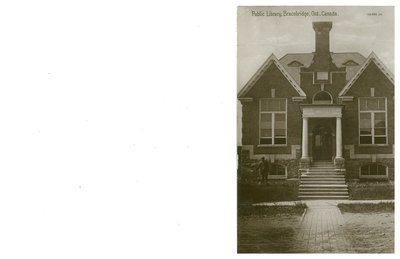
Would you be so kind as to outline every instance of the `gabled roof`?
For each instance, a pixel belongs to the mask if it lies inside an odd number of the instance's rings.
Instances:
[[[302,63],[305,67],[309,67],[311,64],[315,53],[288,53],[278,60],[291,75],[299,85],[300,83],[300,67],[289,66],[294,61]],[[359,53],[355,52],[346,52],[342,53],[331,53],[332,61],[337,67],[346,67],[346,81],[349,81],[359,69],[361,65],[350,66],[346,66],[343,64],[347,61],[352,60],[356,63],[361,64],[365,62],[366,58]]]
[[[393,74],[383,63],[376,55],[373,51],[368,57],[367,59],[362,65],[353,77],[352,79],[348,81],[348,82],[338,95],[342,96],[346,94],[352,86],[354,84],[364,71],[371,62],[374,62],[377,66],[388,79],[394,84],[394,76]]]
[[[238,95],[238,98],[243,97],[247,94],[257,81],[264,73],[270,66],[271,64],[275,64],[277,68],[278,68],[288,81],[293,87],[300,96],[306,96],[306,95],[299,85],[293,78],[291,75],[284,67],[279,61],[273,53],[269,57],[253,76],[251,78],[248,82],[241,90]]]

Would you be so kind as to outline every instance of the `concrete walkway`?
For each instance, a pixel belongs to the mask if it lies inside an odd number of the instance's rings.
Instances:
[[[315,201],[311,203],[306,202],[308,207],[304,216],[298,233],[297,240],[302,241],[304,247],[299,249],[299,252],[318,253],[347,253],[352,252],[352,249],[345,237],[343,230],[344,221],[340,211],[336,205],[331,202],[320,201],[318,202]]]
[[[350,253],[354,252],[350,244],[346,239],[343,229],[345,223],[337,204],[342,203],[368,203],[395,202],[392,200],[305,200],[307,201],[300,201],[306,203],[307,208],[302,220],[300,227],[297,231],[296,244],[292,252],[302,253]],[[277,202],[273,203],[263,203],[253,204],[256,206],[294,206],[297,202]]]
[[[254,203],[253,206],[294,206],[299,203],[304,203],[309,207],[314,205],[323,204],[327,205],[327,204],[335,206],[340,203],[348,204],[357,203],[364,203],[375,204],[383,202],[394,202],[394,200],[300,200],[298,201],[293,201],[273,202],[268,202]]]

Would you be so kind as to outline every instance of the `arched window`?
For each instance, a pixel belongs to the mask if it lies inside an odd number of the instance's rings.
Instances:
[[[328,92],[324,91],[319,91],[321,92],[316,93],[313,98],[313,103],[316,104],[332,104],[332,97]]]
[[[274,179],[285,179],[286,177],[286,167],[282,165],[274,163],[272,163],[270,164],[269,173],[269,177],[267,178]]]
[[[371,163],[363,166],[360,169],[360,178],[387,178],[387,167],[383,165],[375,163]]]

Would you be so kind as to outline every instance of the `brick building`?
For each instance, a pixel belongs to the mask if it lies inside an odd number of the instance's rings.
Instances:
[[[288,53],[279,59],[273,54],[269,57],[237,95],[242,105],[242,140],[241,157],[253,159],[268,158],[274,169],[270,171],[269,179],[297,179],[315,165],[319,163],[331,164],[336,173],[340,172],[348,179],[372,178],[377,179],[394,179],[394,76],[373,52],[367,58],[357,52],[331,53],[329,36],[333,22],[314,22],[312,26],[315,32],[315,53]]]

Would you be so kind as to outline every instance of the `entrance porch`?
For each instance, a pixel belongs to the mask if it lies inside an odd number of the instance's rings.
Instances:
[[[314,105],[302,105],[300,106],[302,113],[303,122],[302,131],[302,150],[300,162],[300,167],[306,169],[310,167],[310,163],[317,161],[333,161],[336,169],[340,169],[344,168],[344,160],[342,150],[343,150],[342,139],[342,113],[343,105],[327,105],[321,104],[317,105],[313,104]]]

